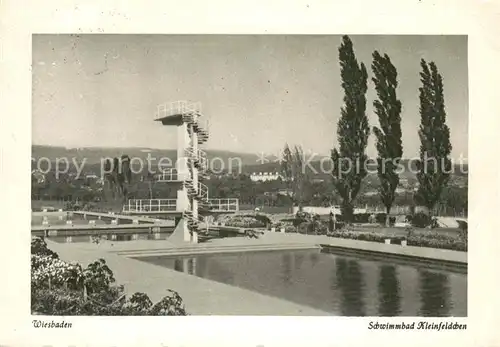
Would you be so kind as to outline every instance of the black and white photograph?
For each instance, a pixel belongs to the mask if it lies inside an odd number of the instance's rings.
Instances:
[[[69,0],[19,3],[5,0],[0,5],[0,183],[2,237],[0,303],[0,346],[97,346],[220,347],[383,346],[497,346],[499,227],[498,223],[499,167],[495,158],[498,127],[497,87],[500,80],[498,32],[500,5],[490,0],[420,0],[271,2],[203,1],[106,2]]]
[[[468,219],[468,130],[469,126],[468,35],[241,35],[105,34],[32,34],[31,279],[31,315],[36,316],[328,316],[357,317],[467,317]],[[441,329],[461,329],[456,323],[442,323]]]

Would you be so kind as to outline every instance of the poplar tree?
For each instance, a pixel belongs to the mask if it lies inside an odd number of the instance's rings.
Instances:
[[[399,175],[397,171],[399,166],[403,151],[402,144],[401,121],[400,115],[402,107],[400,100],[397,98],[396,91],[398,85],[397,76],[397,71],[387,54],[382,55],[376,50],[373,54],[372,70],[374,74],[373,80],[378,99],[373,101],[373,105],[379,121],[380,127],[373,127],[373,131],[376,137],[376,147],[378,152],[377,163],[378,176],[381,184],[379,190],[381,200],[386,209],[386,226],[389,226],[389,216],[391,208],[395,198],[395,192],[399,182]]]
[[[421,142],[420,149],[420,159],[417,163],[417,178],[419,183],[419,187],[415,198],[418,203],[428,208],[430,217],[432,217],[432,211],[440,197],[449,180],[451,165],[450,155],[452,148],[450,141],[450,132],[449,128],[446,124],[446,116],[443,89],[443,80],[434,62],[427,63],[423,58],[420,65],[422,70],[420,74],[422,86],[419,89],[421,122],[418,133]]]
[[[281,169],[285,179],[287,188],[292,190],[292,194],[291,196],[293,205],[295,202],[295,196],[294,173],[294,162],[292,153],[288,144],[286,143],[282,154],[281,161]]]
[[[370,131],[366,111],[367,71],[363,63],[359,64],[356,58],[351,39],[347,35],[342,38],[342,43],[339,49],[339,59],[341,67],[341,74],[342,86],[345,94],[343,99],[344,104],[341,110],[341,117],[337,126],[338,148],[333,149],[331,155],[333,165],[332,175],[335,188],[341,198],[341,207],[343,218],[348,223],[353,221],[354,201],[359,192],[362,181],[367,175],[366,161],[367,157],[365,152]]]

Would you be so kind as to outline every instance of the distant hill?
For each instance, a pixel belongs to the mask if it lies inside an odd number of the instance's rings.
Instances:
[[[32,145],[32,157],[36,159],[43,158],[47,158],[54,163],[57,158],[66,158],[70,161],[74,159],[80,166],[85,158],[86,169],[88,167],[90,171],[95,171],[100,168],[101,159],[119,157],[125,154],[132,158],[139,158],[145,162],[149,155],[156,160],[152,162],[153,166],[157,164],[160,158],[169,158],[174,164],[176,159],[177,154],[175,149],[131,148],[92,147],[76,148],[70,148],[39,145]],[[247,153],[241,153],[222,150],[205,150],[211,162],[211,168],[214,170],[222,170],[226,172],[250,174],[254,172],[264,172],[281,171],[280,163],[274,161],[275,158],[269,156],[269,162],[262,163],[258,155]],[[314,170],[310,172],[314,178],[328,178],[330,174],[321,172],[321,162],[317,160],[310,163]],[[404,170],[404,172],[401,176],[410,179],[414,179],[415,175],[408,170]],[[456,166],[454,171],[456,176],[467,176],[460,174],[459,166]],[[403,164],[406,168],[410,164],[408,160],[403,160]],[[376,172],[375,166],[368,166],[371,172]],[[324,168],[329,169],[328,163],[324,163]],[[376,177],[375,173],[367,178]],[[463,167],[468,170],[467,164]],[[413,164],[414,173],[416,169]]]
[[[74,159],[77,163],[82,163],[84,159],[86,164],[91,165],[96,164],[100,164],[102,159],[120,157],[125,154],[132,158],[139,158],[142,160],[146,160],[149,154],[151,158],[156,159],[156,162],[162,158],[168,158],[175,162],[177,155],[176,149],[133,148],[90,147],[76,148],[69,148],[52,146],[38,145],[32,145],[32,157],[36,159],[47,158],[54,163],[57,158],[66,158],[70,161]],[[246,153],[239,153],[222,150],[205,150],[209,159],[218,158],[212,161],[215,168],[220,169],[223,164],[224,169],[229,165],[237,165],[241,161],[241,166],[251,165],[257,163],[257,155]]]

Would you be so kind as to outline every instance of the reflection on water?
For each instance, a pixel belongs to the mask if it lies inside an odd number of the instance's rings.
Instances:
[[[448,282],[448,278],[445,274],[439,273],[435,273],[423,270],[419,273],[420,277],[420,286],[421,306],[420,315],[428,317],[441,317],[449,315],[450,307],[449,297],[450,295],[450,290]]]
[[[81,242],[84,243],[101,242],[105,241],[116,242],[138,240],[166,240],[172,233],[162,233],[157,234],[143,233],[139,234],[125,233],[120,233],[112,234],[114,233],[101,234],[97,235],[100,237],[88,235],[73,235],[69,237],[67,236],[50,236],[46,238],[59,243],[77,243]]]
[[[363,295],[364,283],[359,263],[354,260],[348,260],[344,258],[338,258],[336,261],[336,274],[337,286],[340,290],[342,299],[340,307],[342,315],[347,316],[365,316],[365,307],[364,309]]]
[[[315,252],[314,252],[312,253],[311,253],[309,257],[312,267],[313,267],[318,263],[319,259],[319,254]]]
[[[378,282],[379,299],[379,316],[398,316],[401,311],[401,297],[398,277],[395,266],[384,264],[380,266],[379,283]]]
[[[292,259],[292,254],[290,253],[284,253],[282,257],[282,265],[283,269],[281,273],[282,273],[282,277],[285,284],[291,284],[292,274],[292,263],[291,265]]]
[[[317,251],[278,251],[276,252],[251,252],[223,255],[203,255],[191,257],[174,258],[162,257],[138,258],[141,260],[164,266],[178,271],[259,292],[339,315],[350,316],[467,316],[467,276],[463,274],[433,271],[410,266],[321,253]]]

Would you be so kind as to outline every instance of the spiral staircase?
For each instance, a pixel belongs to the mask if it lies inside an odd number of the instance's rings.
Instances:
[[[176,101],[176,102],[159,105],[156,120],[165,125],[177,126],[178,146],[177,153],[178,163],[176,168],[165,171],[155,177],[156,183],[170,183],[178,185],[177,199],[131,199],[124,207],[124,212],[138,214],[145,213],[172,214],[179,217],[176,228],[183,234],[184,242],[188,239],[193,242],[197,242],[197,235],[202,232],[201,227],[203,220],[200,214],[200,209],[206,213],[225,213],[236,212],[239,208],[237,199],[210,199],[208,187],[198,180],[207,177],[208,165],[207,153],[197,147],[209,141],[208,121],[204,124],[200,121],[201,113],[201,105],[197,103],[191,103],[184,101]],[[192,236],[187,238],[188,234]]]

